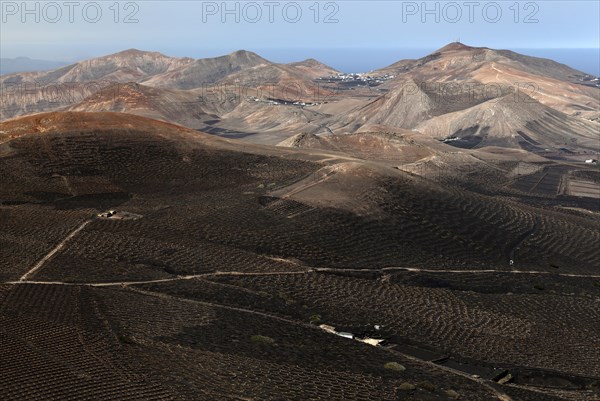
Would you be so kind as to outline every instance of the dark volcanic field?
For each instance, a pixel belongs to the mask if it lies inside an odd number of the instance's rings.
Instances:
[[[406,177],[374,177],[385,195],[357,194],[378,205],[383,214],[363,217],[346,210],[313,207],[288,199],[274,205],[269,191],[300,181],[322,167],[311,155],[249,151],[185,131],[176,133],[166,126],[149,133],[141,128],[113,129],[104,128],[27,134],[0,145],[0,333],[0,399],[354,400],[599,400],[600,360],[600,253],[597,221]],[[510,371],[514,384],[500,385],[405,352],[407,346],[452,358],[455,363]],[[320,330],[321,322],[359,335],[382,336],[388,345],[375,347]],[[137,218],[118,220],[98,218],[96,214],[111,209],[133,213]],[[397,371],[383,367],[389,362],[400,362],[407,370]],[[33,267],[62,243],[38,270]]]

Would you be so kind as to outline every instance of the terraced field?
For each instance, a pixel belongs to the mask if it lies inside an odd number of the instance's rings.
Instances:
[[[512,188],[525,193],[529,193],[546,197],[554,197],[559,194],[562,175],[568,173],[568,168],[553,166],[555,167],[548,167],[533,174],[518,178],[512,186]]]
[[[89,290],[76,287],[25,285],[18,285],[9,289],[0,307],[0,338],[3,355],[0,378],[2,399],[111,399],[115,400],[144,398],[162,400],[173,399],[173,394],[163,387],[149,380],[139,366],[132,366],[133,360],[122,352],[123,346],[99,312],[97,304]]]
[[[431,382],[433,386],[409,391],[425,400],[447,399],[445,391],[454,389],[470,399],[487,400],[494,397],[494,391],[484,389],[476,382],[412,360],[390,351],[367,346],[324,333],[316,327],[252,311],[166,297],[137,290],[90,289],[73,286],[23,284],[7,289],[0,313],[2,324],[2,345],[7,363],[2,364],[2,396],[8,399],[22,398],[133,399],[237,399],[246,396],[274,399],[371,399],[393,400],[402,395],[399,384]],[[406,373],[399,374],[384,367],[389,360],[400,361],[406,368]],[[257,335],[270,341],[253,340]]]
[[[414,182],[405,176],[380,182],[387,195],[375,200],[386,214],[384,219],[359,216],[337,209],[317,209],[289,199],[275,200],[266,196],[270,185],[279,187],[306,175],[318,168],[314,163],[286,160],[280,158],[195,148],[182,152],[172,143],[133,134],[87,133],[57,136],[27,137],[13,141],[12,148],[28,159],[29,170],[43,183],[43,177],[63,176],[80,183],[86,177],[109,184],[114,191],[109,193],[86,192],[80,184],[77,195],[48,201],[63,213],[76,214],[81,217],[47,240],[51,244],[95,213],[114,207],[145,216],[137,221],[93,221],[40,271],[40,279],[70,281],[129,279],[133,280],[162,278],[170,275],[193,274],[217,270],[278,269],[277,264],[264,256],[298,259],[307,266],[362,267],[413,266],[467,268],[478,266],[510,269],[509,260],[515,258],[519,268],[546,268],[557,259],[565,270],[587,271],[600,261],[598,252],[588,246],[596,239],[595,226],[572,224],[555,215],[542,218],[544,222],[526,242],[523,236],[531,231],[540,211],[459,190],[448,191],[426,182]],[[553,229],[560,225],[570,234],[565,242]],[[31,257],[17,265],[24,269],[36,261]],[[23,163],[22,158],[14,156],[8,160],[12,165]],[[55,210],[36,219],[49,219]],[[567,246],[556,248],[558,242]]]
[[[597,333],[599,317],[596,298],[600,295],[600,289],[589,279],[570,280],[570,287],[563,287],[557,277],[510,277],[507,273],[494,275],[468,274],[433,274],[405,277],[405,273],[389,273],[376,279],[360,278],[336,274],[311,273],[306,275],[245,277],[218,277],[213,280],[277,297],[282,293],[293,303],[321,316],[321,320],[342,330],[360,334],[365,330],[373,332],[373,325],[382,325],[386,339],[399,344],[414,344],[465,360],[478,361],[493,366],[513,367],[518,366],[552,370],[585,377],[596,377],[600,374],[596,362],[600,357]],[[563,343],[565,353],[556,358],[557,350],[551,344]],[[568,343],[561,342],[563,338],[570,338]]]
[[[208,139],[202,134],[167,125],[145,130],[141,119],[127,129],[105,127],[27,133],[3,145],[0,161],[3,184],[0,189],[0,351],[4,355],[0,370],[0,399],[123,399],[398,400],[536,400],[598,399],[600,272],[599,221],[535,204],[537,198],[502,197],[468,190],[468,179],[461,186],[404,173],[385,164],[363,163],[359,185],[332,184],[309,177],[341,159],[326,154],[255,147],[240,149],[234,143]],[[309,189],[333,198],[332,192],[364,202],[373,213],[357,213],[342,207],[322,207],[294,197]],[[378,347],[323,331],[318,324],[387,341]],[[499,385],[490,377],[472,377],[477,371],[512,373],[512,384]],[[135,214],[136,219],[110,219],[101,215],[111,210]],[[504,170],[469,178],[483,182]]]
[[[600,199],[600,189],[597,182],[590,181],[571,179],[570,177],[567,190],[570,195],[576,196],[589,197],[593,198]]]
[[[0,258],[0,278],[4,281],[16,280],[51,250],[53,246],[65,237],[93,213],[90,209],[84,208],[76,210],[62,210],[49,205],[22,204],[10,206],[0,206],[0,247],[2,251],[2,258]]]

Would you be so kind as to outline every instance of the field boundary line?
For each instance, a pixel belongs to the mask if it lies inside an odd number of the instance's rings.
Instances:
[[[55,247],[39,261],[27,272],[18,280],[21,282],[27,281],[27,278],[34,274],[43,267],[43,265],[65,246],[65,244],[75,236],[81,231],[90,223],[94,220],[90,219],[84,222],[80,225],[74,230],[66,237]]]
[[[475,270],[466,270],[434,269],[406,267],[383,267],[385,268],[366,269],[356,268],[352,269],[334,268],[313,268],[313,271],[318,272],[375,272],[373,273],[396,271],[432,273],[447,274],[459,274],[463,273],[478,274],[487,274],[496,273],[511,274],[534,275],[547,275],[565,277],[588,278],[600,278],[600,275],[588,274],[555,273],[554,272],[538,271],[512,270],[487,269]]]
[[[10,285],[23,284],[46,285],[82,286],[93,287],[107,287],[137,285],[160,283],[198,279],[221,276],[260,276],[301,275],[310,273],[310,270],[305,270],[301,271],[289,271],[267,272],[240,272],[236,271],[228,272],[219,271],[199,274],[173,277],[160,279],[111,282],[74,282],[52,281],[40,281],[21,279],[17,281],[2,282],[1,284]],[[34,271],[33,270],[27,273],[28,274]]]
[[[312,330],[316,330],[327,333],[323,329],[318,326],[264,312],[233,306],[176,296],[169,294],[132,288],[128,288],[131,292],[143,295],[180,302],[189,303],[235,311],[250,314],[280,321],[290,324],[300,326]],[[514,401],[509,395],[497,389],[492,385],[487,383],[484,379],[474,377],[468,374],[455,369],[417,358],[389,348],[383,347],[376,347],[385,352],[399,355],[418,364],[422,364],[434,370],[442,371],[446,373],[457,375],[476,383],[489,391],[500,401]],[[373,346],[358,341],[357,343],[367,346]]]

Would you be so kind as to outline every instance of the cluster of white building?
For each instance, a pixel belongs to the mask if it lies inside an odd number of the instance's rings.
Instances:
[[[316,103],[297,101],[274,100],[270,99],[262,99],[252,96],[251,96],[247,99],[250,101],[265,103],[273,105],[292,105],[306,107],[319,105],[321,103]]]
[[[367,83],[382,83],[395,77],[394,75],[387,74],[378,76],[368,75],[368,73],[339,73],[336,75],[331,75],[333,76],[319,78],[319,80],[336,81],[348,82],[349,81],[359,81]]]

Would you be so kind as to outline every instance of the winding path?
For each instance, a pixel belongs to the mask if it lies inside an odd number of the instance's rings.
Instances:
[[[600,278],[600,275],[584,274],[554,273],[555,272],[537,271],[505,270],[493,269],[467,270],[430,269],[423,268],[403,267],[386,267],[379,269],[353,269],[331,268],[313,268],[312,271],[323,272],[377,272],[396,271],[419,272],[445,274],[459,274],[463,273],[488,274],[496,273],[511,274],[534,275],[547,275],[563,277],[592,278]]]
[[[296,271],[256,272],[220,271],[159,279],[147,280],[118,281],[114,282],[74,282],[52,281],[42,281],[28,280],[26,278],[41,268],[44,262],[61,249],[58,246],[28,272],[18,281],[1,282],[0,284],[9,285],[27,284],[48,285],[82,286],[95,287],[129,286],[158,283],[181,281],[219,276],[260,276],[303,275],[315,272],[390,272],[398,271],[431,273],[438,274],[499,274],[542,275],[547,275],[561,277],[588,278],[600,278],[600,274],[596,275],[559,273],[540,271],[500,270],[495,269],[473,270],[444,270],[404,267],[389,267],[378,269],[364,269],[356,268],[352,269],[334,268],[307,268],[306,270]]]
[[[179,276],[161,279],[129,281],[105,282],[74,282],[52,281],[40,281],[21,279],[17,281],[12,281],[0,283],[6,285],[28,284],[45,285],[83,286],[92,287],[103,287],[122,286],[139,285],[180,281],[219,276],[259,276],[282,275],[300,275],[310,273],[309,269],[304,271],[255,272],[237,272],[239,271],[226,272],[218,271],[193,275]]]

